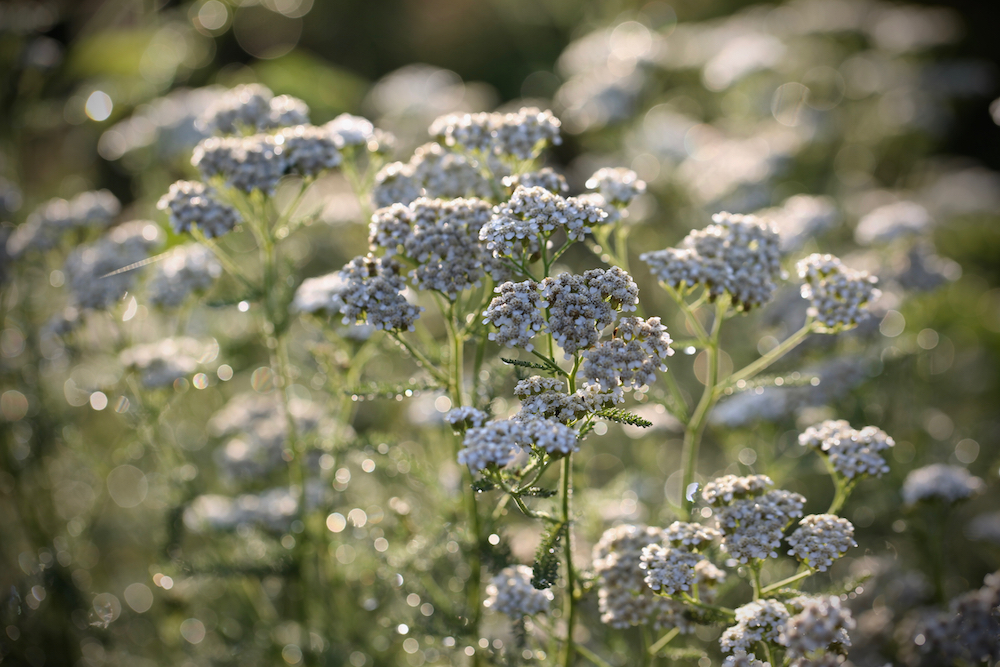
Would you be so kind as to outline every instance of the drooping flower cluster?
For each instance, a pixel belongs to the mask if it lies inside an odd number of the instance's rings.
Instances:
[[[131,221],[112,229],[105,236],[90,244],[79,246],[67,257],[65,267],[68,284],[72,292],[74,304],[85,309],[105,309],[121,298],[132,287],[137,277],[137,270],[121,271],[147,258],[151,250],[162,241],[162,234],[157,226],[147,221]]]
[[[125,349],[119,356],[122,366],[139,372],[142,384],[148,388],[158,388],[171,385],[177,380],[195,372],[208,352],[215,347],[214,341],[200,341],[189,337],[165,338],[154,343],[142,344]]]
[[[682,604],[656,594],[644,583],[643,571],[639,568],[644,547],[661,543],[665,537],[661,528],[625,524],[606,530],[593,549],[593,565],[598,591],[598,603],[602,621],[614,628],[623,628],[643,624],[651,624],[654,628],[679,627],[684,632],[689,632],[694,628],[684,617]]]
[[[343,319],[344,324],[367,323],[379,330],[396,331],[413,331],[422,308],[409,303],[402,294],[405,284],[399,264],[390,257],[378,258],[370,255],[353,258],[338,274],[347,283],[341,295]]]
[[[767,476],[759,475],[740,477],[730,475],[706,484],[701,497],[718,508],[714,515],[723,534],[722,547],[733,559],[745,564],[752,559],[777,558],[784,529],[793,519],[801,517],[805,499],[801,495],[782,490],[765,490],[774,483]]]
[[[523,447],[536,446],[551,455],[565,455],[579,450],[576,432],[564,424],[544,418],[533,418],[521,420],[515,419],[494,421],[467,430],[463,442],[463,449],[458,452],[458,462],[474,471],[482,470],[493,464],[499,467],[509,464]],[[479,414],[473,414],[473,418],[480,418]]]
[[[880,453],[895,445],[894,440],[883,431],[873,426],[867,426],[860,430],[854,430],[846,420],[828,420],[808,428],[799,437],[799,445],[815,448],[820,453],[828,457],[835,470],[849,479],[870,475],[880,476],[889,471],[889,467]]]
[[[70,200],[58,198],[47,201],[32,212],[25,222],[15,229],[6,242],[7,253],[15,259],[30,251],[44,251],[55,247],[66,233],[72,230],[93,227],[108,227],[121,210],[120,202],[109,190],[82,192]]]
[[[430,127],[429,133],[451,148],[457,146],[470,151],[495,154],[499,156],[511,156],[521,160],[532,159],[547,145],[557,145],[561,143],[559,120],[549,111],[542,111],[533,107],[525,107],[514,113],[481,113],[443,116],[435,120]]]
[[[735,307],[746,311],[762,305],[770,300],[776,287],[775,282],[782,275],[780,241],[777,231],[767,222],[752,216],[736,215],[724,212],[713,215],[713,224],[704,229],[691,232],[678,247],[645,253],[640,256],[659,280],[675,290],[682,292],[700,285],[706,288],[712,300],[724,294],[730,294]]]
[[[850,521],[832,514],[807,515],[799,523],[799,527],[787,538],[787,542],[792,548],[787,552],[812,569],[824,572],[836,560],[857,544],[853,538],[854,528]]]
[[[488,598],[483,605],[505,614],[514,619],[546,612],[555,594],[550,590],[537,590],[531,583],[533,573],[530,567],[522,565],[504,567],[491,581],[486,590]]]
[[[923,467],[912,471],[907,475],[902,491],[904,502],[909,506],[921,501],[939,500],[951,504],[969,498],[983,490],[985,484],[981,478],[971,475],[967,468],[938,463]]]
[[[160,198],[157,204],[158,210],[169,210],[169,218],[175,233],[182,234],[190,231],[193,224],[199,229],[207,238],[214,238],[226,234],[242,221],[238,212],[233,208],[218,201],[215,192],[203,183],[195,181],[177,181],[170,186],[169,191]]]
[[[810,301],[807,313],[819,323],[819,331],[833,333],[855,327],[868,316],[867,306],[879,298],[881,292],[874,287],[877,279],[862,271],[857,271],[845,266],[839,259],[831,255],[813,254],[797,263],[798,276],[806,281],[801,288],[802,297]]]
[[[418,264],[409,274],[419,288],[439,291],[454,301],[460,291],[479,285],[488,269],[493,269],[493,258],[478,241],[479,230],[491,217],[492,205],[480,199],[457,199],[449,201],[420,198],[407,205],[397,204],[377,210],[372,217],[369,239],[373,249],[384,247],[387,255],[393,255],[402,250],[403,255]]]
[[[168,255],[153,265],[152,272],[146,287],[150,303],[165,308],[174,308],[181,305],[188,295],[209,289],[222,274],[222,266],[209,249],[198,244],[187,244],[176,248]]]
[[[558,229],[563,229],[570,240],[580,241],[591,230],[589,225],[603,222],[607,217],[607,213],[598,207],[573,197],[565,198],[541,186],[526,187],[519,184],[508,201],[495,207],[493,218],[481,229],[480,238],[497,258],[514,255],[515,245],[529,255],[539,251],[539,236],[547,236]]]
[[[269,89],[259,84],[248,84],[238,86],[227,92],[212,104],[198,120],[198,125],[207,132],[223,134],[253,133],[274,128],[308,123],[308,108],[301,100],[285,95],[275,97]]]
[[[646,319],[628,317],[621,319],[616,327],[614,336],[611,340],[598,342],[595,347],[582,353],[583,362],[578,375],[587,382],[597,385],[604,391],[626,390],[652,384],[656,380],[655,370],[666,371],[665,359],[673,354],[673,349],[669,347],[672,340],[658,317]]]

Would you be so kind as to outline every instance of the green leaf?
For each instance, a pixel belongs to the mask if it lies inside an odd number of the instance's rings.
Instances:
[[[520,367],[551,371],[552,370],[550,366],[533,362],[505,358],[501,357],[502,361],[507,364]]]
[[[362,397],[367,400],[373,400],[378,398],[387,399],[396,399],[400,397],[413,397],[424,391],[432,391],[442,388],[432,383],[403,383],[373,382],[365,384],[346,388],[342,391],[347,395]]]
[[[558,491],[539,487],[530,487],[523,490],[517,495],[532,497],[548,498],[556,495]]]
[[[488,479],[484,478],[481,478],[473,481],[472,486],[473,490],[479,493],[490,491],[495,489],[496,485]]]
[[[567,530],[567,523],[560,522],[550,527],[544,534],[537,550],[533,567],[532,585],[539,590],[548,589],[554,584],[558,577],[559,560],[558,549],[560,542]]]
[[[646,428],[652,426],[652,422],[644,419],[632,413],[616,408],[604,408],[596,413],[596,415],[608,421]]]

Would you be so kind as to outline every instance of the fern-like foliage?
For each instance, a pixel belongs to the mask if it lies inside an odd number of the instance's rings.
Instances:
[[[616,408],[605,408],[595,413],[600,417],[608,421],[646,428],[651,427],[653,423],[632,413]]]
[[[361,385],[345,388],[344,393],[348,395],[361,397],[366,400],[383,399],[398,399],[404,397],[413,397],[424,391],[433,391],[443,388],[433,383],[404,383],[372,382]]]
[[[559,552],[558,547],[566,532],[568,527],[566,523],[560,522],[551,526],[544,534],[536,552],[533,568],[532,584],[536,589],[541,590],[550,588],[558,578],[559,558]]]
[[[552,369],[549,365],[526,361],[501,357],[501,360],[506,364],[519,367],[551,371]]]

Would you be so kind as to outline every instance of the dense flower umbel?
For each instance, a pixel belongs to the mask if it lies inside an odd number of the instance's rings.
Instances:
[[[754,648],[759,641],[776,643],[784,628],[785,623],[789,617],[788,611],[780,601],[771,599],[764,599],[751,602],[735,609],[736,624],[724,631],[719,641],[723,652],[745,652]]]
[[[275,137],[275,141],[281,148],[280,154],[285,162],[287,171],[307,177],[315,177],[325,170],[331,169],[340,165],[342,159],[335,138],[327,129],[308,125],[299,125],[282,129]]]
[[[781,490],[764,491],[774,483],[767,476],[761,475],[742,477],[729,475],[706,484],[701,496],[708,502],[718,507],[715,516],[723,536],[722,549],[741,563],[747,563],[751,559],[776,558],[784,529],[795,518],[801,517],[805,499],[801,495]]]
[[[596,269],[588,271],[581,276],[567,273],[544,279],[540,285],[542,296],[549,309],[548,330],[568,358],[579,350],[593,347],[597,342],[601,331],[614,321],[617,310],[634,311],[638,302],[638,289],[631,277],[617,266],[608,270]]]
[[[486,413],[470,406],[463,406],[449,411],[445,416],[445,420],[450,424],[458,431],[463,431],[470,428],[475,428],[482,427],[489,417]]]
[[[152,265],[152,274],[146,288],[150,303],[167,308],[180,306],[189,294],[209,289],[221,275],[222,267],[211,251],[202,245],[191,243],[176,248],[168,255]]]
[[[679,247],[645,253],[639,258],[649,265],[652,272],[662,282],[681,292],[699,285],[704,286],[713,300],[727,292],[735,305],[739,310],[749,310],[770,301],[776,287],[774,281],[783,275],[780,264],[780,238],[772,225],[753,216],[720,213],[713,216],[713,224],[701,230],[691,232]]]
[[[156,205],[159,210],[169,210],[169,219],[176,234],[190,232],[192,225],[197,225],[199,230],[208,238],[218,237],[232,230],[242,220],[235,209],[216,200],[214,191],[201,182],[193,181],[177,181],[171,185],[168,193],[162,196]]]
[[[693,628],[682,616],[683,608],[680,603],[655,594],[644,582],[643,572],[639,567],[642,551],[644,547],[662,542],[663,532],[660,528],[632,525],[622,525],[606,530],[593,550],[593,569],[597,579],[599,611],[603,622],[615,628],[623,628],[643,624],[650,624],[655,628],[679,626],[683,632],[690,632]]]
[[[701,555],[680,548],[664,547],[657,544],[653,544],[643,548],[641,554],[639,568],[645,572],[644,581],[650,589],[668,595],[673,595],[690,592],[696,580],[695,566],[705,558]]]
[[[537,283],[527,280],[519,283],[505,282],[493,290],[500,295],[493,298],[484,315],[483,324],[492,323],[498,330],[489,334],[489,339],[500,345],[510,347],[521,347],[529,351],[533,350],[532,337],[546,331],[543,309],[549,304],[541,299]]]
[[[512,156],[521,160],[533,159],[546,144],[561,144],[560,121],[549,112],[526,106],[515,113],[481,113],[443,116],[434,121],[428,131],[448,146],[457,146],[468,150],[504,156]]]
[[[722,663],[722,667],[772,667],[770,662],[758,660],[754,654],[743,651],[737,651],[731,655],[727,656]]]
[[[58,198],[47,201],[32,212],[24,223],[15,229],[7,241],[6,250],[11,257],[17,258],[29,251],[43,251],[55,247],[60,241],[65,233],[73,229],[92,227],[102,228],[110,225],[121,209],[120,202],[109,190],[82,192],[70,200]]]
[[[720,533],[713,528],[694,523],[675,521],[664,531],[664,541],[676,547],[692,551],[697,551],[705,547],[720,537]]]
[[[132,221],[112,229],[104,237],[90,244],[79,246],[67,257],[65,267],[68,285],[72,291],[74,304],[85,309],[102,309],[110,307],[130,290],[138,275],[137,270],[117,271],[131,266],[147,258],[151,250],[162,241],[163,234],[154,223],[146,221]]]
[[[982,479],[971,475],[966,468],[938,463],[914,470],[908,474],[903,486],[902,493],[904,500],[909,506],[921,501],[940,500],[946,503],[954,503],[968,498],[982,491],[985,485]]]
[[[163,339],[154,343],[137,345],[126,349],[120,354],[120,361],[125,367],[139,372],[142,384],[148,388],[157,388],[171,385],[176,380],[192,374],[200,365],[200,361],[213,346],[213,341],[201,341],[187,337]]]
[[[527,188],[541,187],[557,195],[564,195],[570,190],[565,178],[547,166],[537,171],[507,176],[502,179],[503,185],[508,188],[511,194],[520,186]]]
[[[218,176],[230,187],[248,193],[258,189],[266,194],[273,194],[278,182],[287,169],[287,162],[282,156],[282,152],[273,135],[259,134],[246,137],[209,137],[198,144],[193,153],[191,162],[193,166],[197,167],[205,180]]]
[[[272,128],[304,124],[308,122],[308,107],[300,100],[286,95],[275,97],[268,88],[259,84],[248,84],[235,87],[211,105],[199,119],[198,125],[206,131],[224,134],[234,134],[247,131],[251,133]]]
[[[483,605],[516,619],[526,616],[547,612],[554,595],[552,591],[535,589],[531,582],[533,575],[532,569],[524,565],[504,567],[491,581],[486,590],[488,596]]]
[[[586,187],[591,190],[595,190],[609,203],[615,206],[627,206],[637,196],[645,192],[646,185],[633,170],[622,168],[602,168],[592,175],[586,182]]]
[[[330,134],[338,148],[344,150],[355,148],[363,148],[374,153],[382,153],[389,152],[395,144],[395,137],[391,134],[378,129],[367,119],[359,116],[343,113],[324,125],[323,130]]]
[[[363,321],[380,330],[413,331],[422,308],[408,303],[402,293],[406,284],[400,273],[400,266],[391,258],[379,258],[369,255],[355,258],[343,268],[339,275],[347,284],[341,296],[344,325]]]
[[[384,207],[396,203],[408,204],[421,196],[446,199],[470,197],[488,198],[493,196],[491,185],[481,171],[478,164],[466,156],[434,142],[417,148],[408,162],[394,162],[385,166],[376,173],[373,198],[377,206]],[[490,161],[490,171],[501,174],[507,172],[503,166]]]
[[[669,345],[673,342],[658,318],[643,319],[628,317],[619,321],[612,340],[598,342],[594,348],[583,352],[579,376],[589,383],[596,384],[604,391],[613,391],[622,386],[625,390],[651,384],[656,380],[655,370],[666,371],[665,359],[674,353]]]
[[[936,654],[952,665],[958,658],[971,664],[1000,659],[1000,606],[1000,571],[986,576],[982,588],[961,595],[951,601],[947,613],[938,614],[925,621],[920,630],[926,640],[921,649],[927,653]]]
[[[889,467],[880,454],[895,444],[893,439],[883,431],[873,426],[867,426],[860,430],[854,430],[846,420],[828,420],[809,428],[799,436],[799,444],[817,449],[820,453],[828,457],[835,470],[849,479],[869,475],[880,476],[889,471]]]
[[[458,455],[458,463],[469,466],[472,471],[482,470],[491,464],[499,466],[507,465],[522,448],[534,445],[552,455],[564,455],[578,450],[576,432],[563,424],[543,418],[534,418],[525,420],[500,420],[487,423],[480,427],[467,429],[463,443],[463,448]],[[481,416],[473,413],[473,419]]]
[[[564,198],[543,187],[527,187],[520,185],[514,191],[510,199],[494,208],[494,216],[481,230],[480,237],[497,258],[514,255],[515,245],[528,254],[539,251],[538,240],[539,235],[547,236],[558,229],[563,229],[569,239],[578,241],[591,231],[589,225],[603,221],[607,216],[607,212],[576,198]]]
[[[519,421],[528,421],[535,418],[542,417],[554,420],[564,424],[572,423],[609,405],[621,401],[621,397],[615,394],[601,392],[599,387],[587,385],[568,395],[562,391],[551,390],[523,397],[520,411],[512,418]]]
[[[791,548],[787,554],[794,556],[813,570],[824,571],[836,560],[857,544],[853,538],[854,528],[849,520],[830,514],[808,515],[799,522],[800,526],[786,539]]]
[[[843,606],[839,596],[800,596],[788,601],[785,605],[796,613],[788,618],[777,642],[787,647],[789,658],[809,658],[818,651],[830,651],[834,653],[845,653],[852,643],[848,634],[855,626],[850,610]]]
[[[831,333],[852,328],[868,316],[867,306],[879,298],[881,292],[873,286],[878,280],[869,274],[846,267],[839,259],[831,255],[813,254],[797,263],[798,276],[806,281],[801,288],[802,297],[810,301],[808,315],[816,319],[820,326],[819,331]]]
[[[767,475],[753,475],[742,477],[734,475],[727,475],[706,484],[702,492],[703,499],[710,504],[716,506],[728,505],[734,500],[749,497],[755,497],[767,491],[775,483]]]

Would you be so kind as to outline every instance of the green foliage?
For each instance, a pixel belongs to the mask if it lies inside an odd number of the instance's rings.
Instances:
[[[608,421],[645,428],[651,427],[653,423],[634,414],[618,408],[605,408],[595,413],[600,417]]]
[[[559,522],[550,526],[543,535],[540,543],[537,549],[533,566],[533,572],[532,585],[537,589],[542,590],[550,588],[557,581],[560,561],[558,546],[567,532],[568,524]]]

